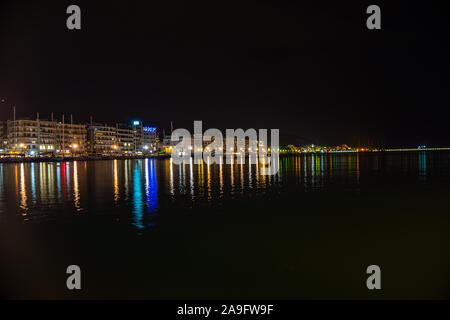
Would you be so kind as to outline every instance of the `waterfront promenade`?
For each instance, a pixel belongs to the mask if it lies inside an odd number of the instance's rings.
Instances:
[[[0,163],[10,163],[33,162],[50,162],[73,161],[83,161],[125,159],[144,159],[148,158],[153,159],[162,159],[171,157],[171,154],[167,153],[136,155],[121,155],[117,154],[113,155],[96,155],[64,156],[53,156],[49,157],[45,156],[25,157],[17,156],[7,157],[9,156],[0,157]],[[364,151],[352,150],[317,152],[280,152],[279,156],[291,156],[303,154],[322,154],[333,153],[331,154],[341,153],[345,154],[352,153],[371,153],[376,152],[380,153],[387,152],[407,152],[440,151],[450,151],[450,147],[445,148],[416,148],[390,149],[370,150]]]
[[[65,156],[43,157],[6,157],[0,158],[0,163],[10,163],[33,162],[50,162],[73,161],[80,161],[103,160],[126,159],[141,159],[150,158],[155,159],[162,158],[166,158],[170,157],[170,154],[150,154],[146,155],[123,155],[85,156]]]

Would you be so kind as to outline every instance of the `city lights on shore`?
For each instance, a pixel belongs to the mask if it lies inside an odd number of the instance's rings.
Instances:
[[[5,121],[0,121],[0,156],[32,156],[75,155],[79,156],[88,155],[135,154],[153,153],[157,151],[159,139],[156,127],[143,125],[142,121],[134,120],[129,124],[120,124],[110,125],[91,122],[86,124],[74,123],[71,114],[69,123],[63,115],[60,120],[54,118],[53,113],[50,120],[44,119],[37,114],[36,119],[17,119]]]

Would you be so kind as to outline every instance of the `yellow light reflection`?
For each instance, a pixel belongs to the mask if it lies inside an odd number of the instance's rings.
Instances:
[[[117,204],[117,202],[119,199],[119,189],[118,176],[117,159],[115,159],[114,162],[114,200]]]
[[[241,193],[245,192],[244,191],[244,183],[243,162],[242,158],[241,156],[240,168],[240,172],[241,188]]]
[[[219,167],[219,171],[220,187],[220,194],[223,194],[223,176],[222,161],[222,157],[220,157]]]
[[[192,199],[193,201],[194,199],[194,184],[193,167],[193,160],[191,156],[190,158],[190,187],[190,191]]]
[[[251,189],[252,185],[252,167],[251,156],[249,156],[249,173],[248,171],[249,177],[249,186]]]
[[[211,198],[211,184],[210,167],[210,157],[208,157],[207,160],[207,182],[208,196],[208,200],[212,199]]]
[[[20,168],[20,197],[21,201],[20,204],[20,208],[24,210],[25,212],[21,214],[24,216],[28,215],[27,214],[26,211],[28,211],[27,200],[26,187],[25,180],[24,163],[21,163]],[[29,219],[24,219],[27,220]]]

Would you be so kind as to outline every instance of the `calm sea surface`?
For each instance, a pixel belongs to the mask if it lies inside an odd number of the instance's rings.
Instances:
[[[275,176],[260,175],[261,167],[246,164],[222,165],[212,164],[172,165],[169,159],[118,160],[0,164],[0,294],[6,297],[25,298],[192,298],[208,299],[221,298],[354,298],[450,298],[450,152],[412,152],[408,153],[325,154],[280,157],[280,172]],[[77,292],[67,291],[65,267],[75,263],[82,268],[83,289]],[[373,292],[366,289],[366,267],[372,264],[380,265],[382,273],[382,291]]]

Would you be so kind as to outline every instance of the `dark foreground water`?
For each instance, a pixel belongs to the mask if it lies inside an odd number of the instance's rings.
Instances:
[[[189,298],[212,299],[268,298],[272,299],[327,298],[450,298],[450,153],[438,152],[414,153],[336,154],[291,156],[280,158],[280,173],[275,176],[262,176],[256,165],[171,165],[170,160],[126,160],[47,163],[0,164],[0,295],[9,298]],[[72,264],[80,265],[82,272],[82,291],[66,290],[66,267]],[[382,291],[369,291],[366,287],[366,267],[373,264],[381,266]]]

